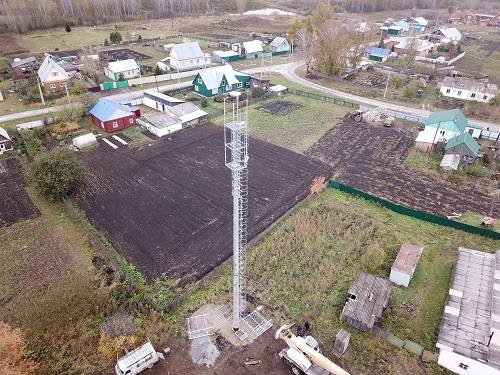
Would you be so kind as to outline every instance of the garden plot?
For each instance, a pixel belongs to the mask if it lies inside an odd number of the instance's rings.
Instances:
[[[25,190],[26,186],[20,160],[11,158],[0,162],[0,195],[3,199],[0,199],[0,227],[7,226],[28,219],[38,217],[40,213],[31,200]]]
[[[344,184],[395,203],[443,217],[455,212],[462,213],[468,211],[487,216],[490,209],[492,198],[488,192],[471,186],[455,184],[443,180],[437,177],[415,170],[404,168],[403,163],[414,142],[414,136],[402,133],[390,128],[377,127],[365,124],[361,124],[346,119],[342,124],[331,129],[324,137],[308,150],[307,154],[330,163],[335,169],[334,179]],[[500,217],[500,211],[497,203],[493,208],[493,217]]]
[[[232,253],[232,215],[231,172],[224,164],[223,127],[207,124],[137,148],[118,148],[100,147],[78,154],[88,167],[87,177],[79,192],[72,197],[78,206],[85,211],[88,217],[122,255],[150,280],[166,272],[171,279],[178,279],[184,284],[201,278],[230,257]],[[309,195],[313,179],[319,176],[330,177],[333,169],[324,163],[252,138],[249,142],[249,239],[254,238],[296,204]]]
[[[102,51],[103,55],[117,61],[122,60],[132,59],[141,60],[147,60],[152,58],[152,57],[130,49],[117,49],[113,50],[108,50]]]

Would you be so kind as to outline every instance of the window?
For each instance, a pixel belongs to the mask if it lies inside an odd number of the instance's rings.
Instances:
[[[483,100],[487,100],[488,96],[486,95],[484,95],[483,98]]]
[[[101,122],[101,126],[104,130],[104,124],[105,123]]]
[[[113,124],[112,122],[113,128],[118,128],[118,123],[117,122],[113,122]]]
[[[226,81],[224,80],[222,80],[222,86],[225,86],[226,85]]]
[[[231,85],[227,85],[226,87],[226,91],[230,91],[232,88],[232,86]]]
[[[441,130],[440,133],[441,135],[445,135],[445,131],[443,130]]]
[[[60,83],[60,87],[65,87],[65,83]]]
[[[446,89],[446,93],[450,93],[451,90],[450,89]]]
[[[240,88],[242,87],[242,82],[238,82],[237,87]]]
[[[198,83],[201,84],[203,83],[202,79],[200,76],[198,79]]]
[[[199,90],[198,86],[195,86],[195,91],[198,92]]]
[[[471,98],[475,98],[476,94],[474,93],[472,93],[471,96]]]
[[[250,82],[246,82],[245,84],[247,87],[250,86]]]
[[[130,118],[129,121],[130,124],[133,124],[134,123],[134,119],[132,118]]]
[[[54,84],[50,84],[50,88],[55,89],[56,87],[56,85]]]
[[[459,368],[466,370],[467,370],[469,366],[463,363],[460,363],[459,366]]]
[[[51,72],[52,77],[56,77],[60,74],[58,72]]]
[[[459,90],[457,93],[458,96],[462,95],[460,94],[463,92]]]

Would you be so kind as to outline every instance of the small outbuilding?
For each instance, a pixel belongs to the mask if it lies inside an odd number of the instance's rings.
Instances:
[[[451,154],[445,154],[440,164],[440,168],[441,167],[443,171],[455,171],[457,170],[460,163],[460,157],[459,155]]]
[[[445,154],[452,154],[460,156],[460,163],[464,163],[469,165],[473,165],[479,154],[480,146],[470,134],[466,132],[459,135],[450,139],[447,143],[445,149]]]
[[[136,112],[132,107],[114,102],[105,98],[101,98],[97,104],[89,111],[92,117],[92,121],[97,127],[106,132],[112,132],[122,130],[135,125],[136,123]]]
[[[79,149],[82,149],[86,147],[93,146],[91,145],[97,144],[97,140],[94,134],[93,133],[89,133],[74,138],[73,141],[73,145]]]
[[[179,104],[184,103],[184,101],[158,92],[151,91],[144,92],[143,104],[157,110],[165,112],[168,108]]]
[[[340,356],[344,354],[348,347],[351,335],[348,331],[342,328],[337,334],[335,339],[334,348],[334,353]]]
[[[5,153],[13,150],[11,139],[6,130],[5,129],[0,127],[0,154],[4,154]]]
[[[365,332],[371,332],[389,303],[391,284],[388,279],[363,272],[359,272],[348,290],[348,296],[340,315],[341,319],[355,328]]]
[[[401,247],[400,250],[392,267],[391,266],[390,281],[391,281],[398,285],[408,287],[410,281],[413,276],[415,270],[419,260],[423,251],[423,247],[414,245],[408,243],[404,243]]]
[[[157,112],[155,113],[149,113],[144,115],[144,117],[148,122],[144,122],[138,119],[139,124],[144,127],[151,133],[159,137],[165,136],[182,129],[182,122],[177,118],[168,112],[163,113]]]
[[[212,53],[212,57],[214,61],[222,64],[230,62],[235,60],[239,58],[239,54],[234,51],[230,50],[228,51],[215,51]]]
[[[387,60],[390,55],[391,51],[388,49],[372,47],[365,48],[365,52],[369,59],[375,61],[379,62],[383,62],[387,61]]]
[[[117,61],[108,63],[104,70],[104,74],[109,78],[115,81],[122,79],[124,80],[128,80],[133,78],[140,77],[140,69],[138,63],[133,59],[126,59],[128,60]]]
[[[276,37],[269,45],[271,52],[286,52],[290,51],[290,45],[287,39],[283,37]]]
[[[242,54],[246,55],[255,54],[259,54],[263,52],[262,44],[261,41],[257,40],[252,40],[254,41],[244,42],[242,44]]]
[[[182,129],[189,127],[207,119],[208,113],[204,111],[199,109],[196,105],[190,102],[186,102],[170,108],[169,107],[169,112],[180,120],[182,124]]]

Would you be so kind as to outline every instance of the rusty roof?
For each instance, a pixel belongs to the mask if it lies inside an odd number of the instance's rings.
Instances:
[[[394,263],[392,267],[392,270],[398,271],[412,276],[418,263],[420,257],[423,251],[423,247],[407,243],[403,243]]]

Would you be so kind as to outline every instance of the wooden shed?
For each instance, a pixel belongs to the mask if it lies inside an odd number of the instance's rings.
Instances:
[[[371,332],[381,316],[388,304],[390,296],[391,283],[388,279],[363,272],[359,272],[348,290],[348,297],[340,315],[341,319],[355,328],[362,331]]]
[[[11,139],[6,130],[2,128],[0,128],[0,154],[2,154],[10,151],[13,149]]]
[[[400,250],[392,267],[391,266],[390,280],[396,284],[408,287],[410,281],[413,276],[415,270],[421,255],[423,251],[423,247],[414,245],[408,243],[404,243],[401,247]]]

